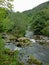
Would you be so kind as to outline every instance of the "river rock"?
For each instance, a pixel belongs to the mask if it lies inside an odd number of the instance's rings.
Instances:
[[[32,54],[30,57],[29,55],[29,58],[27,62],[31,65],[33,64],[38,65],[42,65],[42,62],[34,57]]]
[[[3,39],[7,39],[8,35],[5,33],[0,33]]]
[[[22,37],[18,39],[19,41],[20,42],[16,45],[19,47],[24,47],[30,45],[30,43],[31,43],[29,39],[24,37]]]

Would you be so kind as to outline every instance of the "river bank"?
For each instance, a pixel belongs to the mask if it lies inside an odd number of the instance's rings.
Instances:
[[[22,37],[18,38],[12,35],[6,35],[8,34],[4,35],[6,34],[2,35],[2,37],[5,41],[6,45],[5,43],[5,47],[13,51],[14,50],[18,50],[19,52],[18,57],[19,55],[19,61],[20,65],[24,65],[22,64],[26,65],[30,65],[28,64],[35,65],[46,65],[46,63],[49,63],[49,42],[46,41],[49,40],[49,37],[47,37],[36,35],[38,36],[34,35],[32,38]],[[41,42],[41,40],[42,40],[42,41]],[[44,40],[44,41],[43,42],[43,40]],[[32,58],[31,59],[31,57],[32,57]],[[31,60],[33,61],[30,61]],[[35,60],[36,60],[36,61],[35,62]]]

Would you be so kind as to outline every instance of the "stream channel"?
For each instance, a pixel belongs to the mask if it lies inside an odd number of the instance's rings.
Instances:
[[[19,50],[19,54],[18,54],[21,62],[23,62],[27,65],[28,65],[27,62],[29,56],[32,55],[37,58],[37,59],[42,61],[43,64],[41,65],[46,65],[44,64],[49,63],[49,47],[46,47],[41,45],[37,42],[36,41],[35,39],[31,38],[30,38],[31,44],[30,46],[27,46],[23,48],[16,47],[14,44],[10,43],[10,45],[8,44],[7,43],[6,47],[11,49],[12,51],[12,49],[15,50]],[[27,33],[25,36],[27,37],[29,35],[29,37],[31,32],[32,35],[31,31],[28,35]],[[34,65],[34,64],[33,63],[33,65]]]

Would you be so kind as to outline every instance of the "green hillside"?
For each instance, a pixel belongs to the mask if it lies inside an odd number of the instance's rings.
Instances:
[[[31,30],[33,30],[34,34],[40,34],[44,35],[49,36],[49,1],[47,2],[46,2],[42,4],[41,4],[33,9],[28,11],[22,12],[24,13],[28,16],[30,17],[30,22]]]
[[[32,14],[34,14],[38,11],[43,10],[41,9],[48,8],[49,6],[49,1],[46,2],[41,4],[34,8],[30,10],[24,11],[23,13],[30,17],[34,15]]]
[[[49,1],[44,3],[43,3],[36,7],[30,10],[22,12],[23,13],[18,12],[14,12],[11,10],[12,11],[8,11],[8,10],[4,8],[0,8],[0,32],[12,33],[13,34],[17,36],[24,36],[25,34],[25,32],[28,26],[30,25],[30,29],[35,33],[33,34],[38,34],[36,35],[40,34],[44,35],[49,36]],[[10,23],[10,24],[9,25],[9,23]]]

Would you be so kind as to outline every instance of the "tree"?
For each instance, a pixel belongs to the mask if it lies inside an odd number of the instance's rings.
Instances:
[[[7,25],[5,21],[4,22],[5,18],[7,22],[8,21],[7,18],[10,12],[9,10],[12,10],[12,4],[10,3],[14,0],[0,0],[0,32],[4,32],[4,23]]]
[[[49,21],[48,19],[45,23],[45,26],[41,31],[44,35],[49,36]]]
[[[0,8],[0,32],[4,32],[4,23],[6,23],[4,22],[4,19],[6,19],[7,16],[8,16],[8,10],[5,9],[4,8]],[[3,22],[4,22],[4,23]]]
[[[34,34],[41,34],[41,31],[45,26],[44,22],[45,24],[45,20],[41,17],[36,16],[38,17],[36,18],[35,19],[32,23],[31,26],[31,30],[33,30]]]
[[[0,0],[0,7],[2,7],[7,8],[11,10],[13,6],[11,3],[13,0]]]

